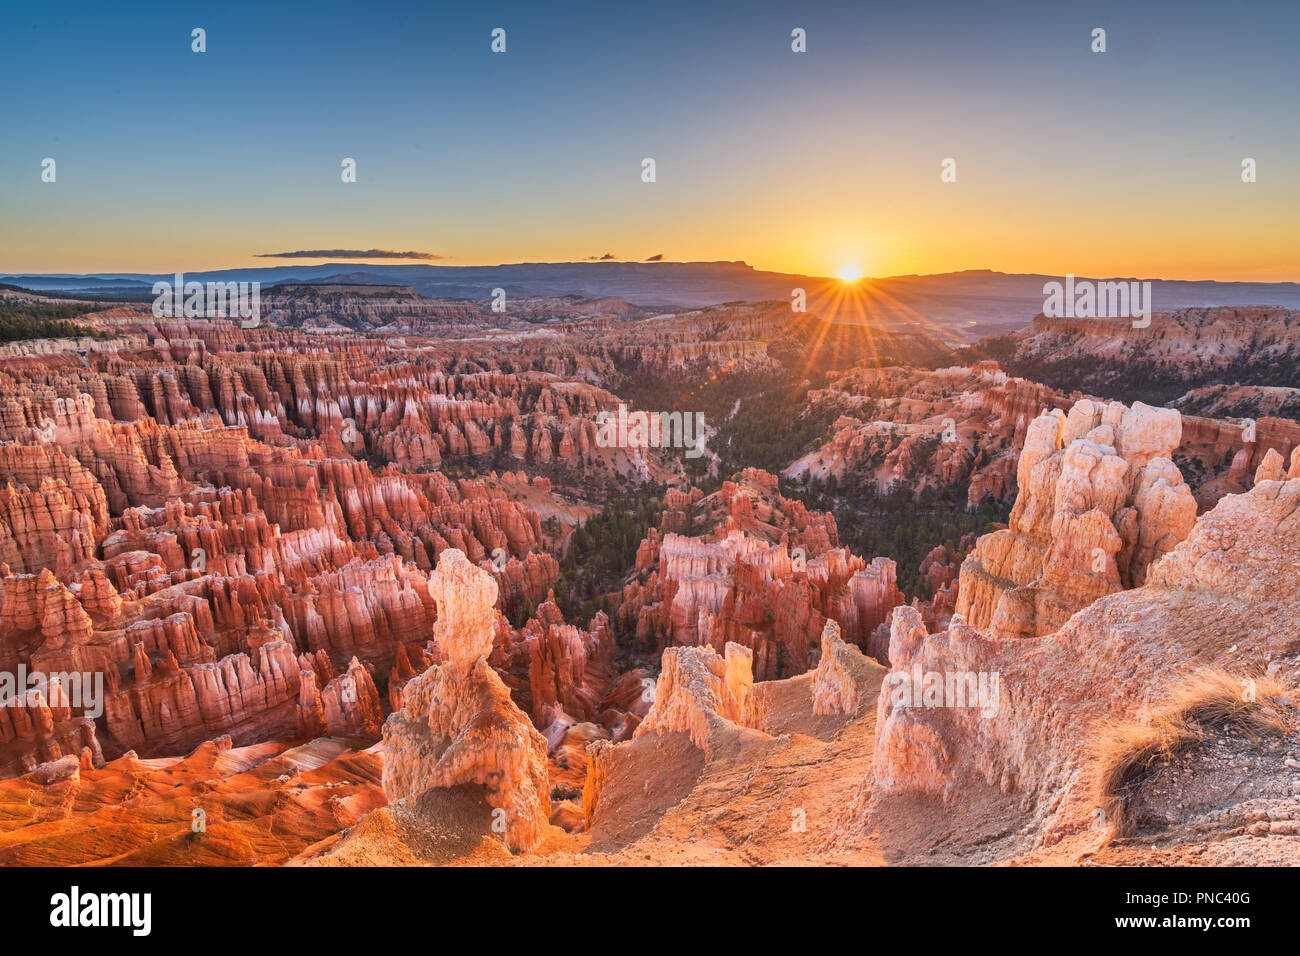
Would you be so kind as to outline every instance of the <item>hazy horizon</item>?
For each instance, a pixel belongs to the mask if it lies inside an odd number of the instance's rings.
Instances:
[[[833,274],[802,273],[760,268],[741,259],[689,260],[522,260],[515,262],[462,263],[390,259],[342,260],[322,259],[308,261],[282,262],[257,262],[247,265],[190,266],[176,271],[182,274],[204,274],[248,271],[262,269],[322,268],[337,267],[343,275],[347,270],[422,267],[433,269],[504,269],[524,267],[589,265],[594,267],[631,265],[651,267],[692,266],[734,267],[752,272],[833,281],[839,278]],[[1015,272],[987,267],[973,267],[942,272],[863,275],[857,281],[864,284],[902,279],[923,279],[980,274],[1009,277],[1060,278],[1066,273],[1034,272]],[[1079,279],[1126,279],[1168,282],[1273,285],[1282,284],[1300,284],[1300,270],[1294,278],[1262,279],[1225,279],[1207,276],[1189,278],[1138,274],[1076,274]],[[103,270],[79,271],[57,270],[38,272],[0,269],[0,278],[16,278],[22,276],[84,278],[105,277],[150,277],[176,274],[158,270]]]

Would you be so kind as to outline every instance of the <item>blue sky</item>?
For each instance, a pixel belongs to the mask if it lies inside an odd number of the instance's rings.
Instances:
[[[1299,5],[1162,3],[992,4],[994,11],[961,4],[538,4],[331,3],[55,4],[9,10],[1,42],[4,139],[0,147],[0,271],[158,271],[270,264],[255,253],[332,248],[424,249],[458,264],[577,258],[611,252],[623,258],[744,259],[763,268],[826,273],[851,260],[873,275],[966,268],[1203,278],[1300,278]],[[1259,182],[1243,186],[1238,171],[1243,156],[1258,160]],[[943,157],[957,158],[958,183],[938,181]],[[341,158],[357,159],[358,183],[340,183]],[[807,29],[808,53],[790,52],[790,29]],[[492,28],[507,29],[507,53],[489,51]],[[1107,53],[1090,52],[1090,31],[1107,29]],[[57,160],[57,183],[40,182],[42,158]],[[207,30],[207,53],[190,52],[193,27]],[[640,182],[640,162],[656,159],[658,182]]]

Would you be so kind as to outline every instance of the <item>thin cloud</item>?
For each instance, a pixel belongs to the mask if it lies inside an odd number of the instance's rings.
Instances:
[[[591,256],[587,257],[587,261],[606,261],[615,260],[619,257],[612,253],[608,252],[600,256]]]
[[[329,249],[327,250],[306,250],[260,254],[255,257],[296,259],[319,258],[350,259],[397,259],[440,260],[452,257],[421,251],[398,251],[375,249],[365,250],[343,249]]]
[[[649,262],[662,261],[664,257],[662,253],[656,254],[646,258],[644,261]]]

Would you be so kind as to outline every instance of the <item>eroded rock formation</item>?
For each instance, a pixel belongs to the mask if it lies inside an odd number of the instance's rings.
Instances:
[[[511,699],[508,688],[487,661],[493,645],[493,612],[498,588],[489,574],[471,564],[460,550],[450,549],[444,551],[428,585],[439,610],[434,639],[447,659],[412,679],[402,691],[403,708],[389,717],[384,726],[384,790],[390,802],[416,796],[435,788],[451,788],[466,784],[481,786],[488,804],[502,812],[504,838],[513,851],[530,850],[540,841],[551,816],[545,740]]]
[[[1164,535],[1143,536],[1144,521],[1165,522],[1169,508],[1139,506],[1135,496],[1163,481],[1157,500],[1174,499],[1177,515],[1186,513],[1183,486],[1170,482],[1162,455],[1176,439],[1176,421],[1142,408],[1100,410],[1112,419],[1112,435],[1099,435],[1093,407],[1064,420],[1054,416],[1036,421],[1022,463],[1032,471],[1014,529],[982,538],[978,561],[996,555],[1006,577],[972,585],[972,593],[990,595],[967,603],[972,620],[956,616],[946,630],[930,634],[914,608],[894,611],[890,651],[893,668],[879,698],[875,769],[877,798],[917,792],[959,807],[962,795],[981,785],[1017,798],[1032,845],[1044,846],[1075,836],[1092,847],[1115,823],[1097,826],[1101,767],[1095,749],[1112,721],[1137,720],[1161,703],[1179,681],[1206,667],[1238,674],[1239,693],[1248,696],[1251,678],[1268,674],[1294,682],[1297,675],[1300,554],[1300,480],[1266,479],[1246,494],[1226,496],[1174,544]],[[1034,617],[1041,640],[1024,640],[1033,633],[1006,627],[1005,596],[1017,590],[1012,574],[1045,574],[1044,558],[1055,545],[1029,531],[1060,526],[1059,514],[1076,517],[1080,503],[1098,506],[1082,514],[1137,512],[1138,535],[1115,533],[1105,553],[1122,559],[1101,571],[1107,588],[1060,621]],[[1127,591],[1119,586],[1126,553],[1141,570],[1140,585]],[[1128,544],[1156,541],[1150,560]],[[1086,432],[1062,450],[1056,437],[1077,435]]]
[[[1007,529],[983,537],[961,567],[956,610],[973,628],[989,630],[995,637],[1037,637],[1058,629],[1071,614],[1106,594],[1142,584],[1151,564],[1188,535],[1196,516],[1196,501],[1169,456],[1179,443],[1181,425],[1179,412],[1136,404],[1132,407],[1081,400],[1066,415],[1058,411],[1032,421],[1018,467],[1019,492]]]
[[[869,650],[873,633],[885,623],[892,608],[902,602],[892,559],[876,558],[870,564],[835,544],[837,536],[833,517],[814,512],[776,492],[774,475],[748,469],[714,495],[680,505],[697,529],[710,529],[700,536],[652,532],[638,550],[637,567],[644,577],[625,587],[620,614],[641,640],[665,647],[673,644],[710,646],[720,652],[732,641],[753,651],[755,679],[767,680],[805,672],[811,666],[813,650],[828,618],[838,620],[848,641]]]
[[[636,730],[637,737],[650,733],[687,733],[695,745],[708,754],[712,752],[714,736],[721,728],[746,723],[749,692],[753,684],[752,651],[738,644],[728,643],[724,658],[706,647],[670,647],[664,651],[661,673],[655,689],[654,704]]]

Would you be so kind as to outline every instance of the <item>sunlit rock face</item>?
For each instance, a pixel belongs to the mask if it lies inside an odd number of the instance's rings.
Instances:
[[[459,550],[447,549],[429,580],[429,590],[437,605],[438,618],[433,637],[447,659],[411,680],[403,689],[403,708],[389,717],[382,732],[385,745],[383,787],[390,802],[417,796],[430,790],[469,784],[482,786],[485,801],[503,814],[505,840],[512,850],[531,850],[544,835],[551,814],[545,740],[511,699],[508,688],[486,660],[493,647],[493,619],[498,587],[489,574],[471,564]]]
[[[127,306],[87,318],[110,338],[92,341],[86,361],[73,349],[8,349],[0,362],[15,384],[0,401],[0,667],[76,668],[102,677],[104,693],[95,735],[110,757],[132,749],[146,758],[183,752],[219,734],[230,734],[236,745],[334,726],[372,740],[401,683],[423,667],[436,612],[426,580],[440,553],[454,547],[490,569],[499,586],[499,608],[513,615],[544,602],[560,571],[556,556],[546,550],[539,511],[555,503],[549,477],[475,469],[481,477],[452,480],[428,467],[461,455],[484,465],[499,445],[498,427],[506,414],[531,448],[548,429],[594,451],[585,459],[575,450],[570,475],[604,474],[617,457],[578,437],[616,397],[584,382],[565,383],[546,373],[450,373],[451,353],[422,354],[418,363],[378,340],[318,338],[306,332],[242,330],[234,323],[156,319]],[[400,673],[375,712],[364,685]],[[367,675],[330,687],[357,660]],[[372,467],[365,456],[390,459],[390,467]]]
[[[752,651],[732,642],[726,646],[725,656],[719,656],[709,648],[693,647],[668,648],[664,653],[661,676],[656,687],[654,704],[637,729],[636,736],[681,732],[687,734],[695,745],[708,753],[712,752],[715,734],[731,725],[743,725],[747,721],[749,693],[753,684]]]
[[[1030,425],[1018,467],[1019,492],[1007,529],[983,537],[962,566],[956,610],[971,626],[997,637],[1034,637],[1055,631],[1070,615],[1104,595],[1144,583],[1150,565],[1186,537],[1196,517],[1196,501],[1170,456],[1181,440],[1181,420],[1178,411],[1081,400],[1066,414],[1059,411],[1038,417]]]
[[[779,495],[774,474],[748,468],[711,495],[674,500],[673,522],[693,526],[699,536],[651,530],[637,552],[637,570],[644,578],[625,587],[619,617],[635,630],[639,639],[659,646],[707,646],[722,654],[730,642],[751,649],[756,680],[770,680],[801,674],[813,666],[822,629],[833,618],[840,626],[845,639],[867,651],[873,647],[873,635],[887,622],[890,610],[902,602],[893,560],[879,556],[869,562],[836,544],[838,537],[833,516],[808,510],[801,502]]]
[[[102,681],[97,702],[48,696],[0,711],[0,777],[63,761],[170,758],[226,736],[235,748],[335,735],[359,746],[377,741],[386,714],[404,708],[404,691],[429,668],[453,663],[435,633],[476,633],[475,628],[441,621],[429,576],[443,554],[458,550],[495,583],[482,656],[504,685],[503,707],[514,699],[536,729],[553,732],[552,763],[577,766],[565,785],[581,785],[584,739],[628,738],[648,708],[645,666],[616,666],[614,628],[606,614],[567,623],[552,599],[565,537],[589,512],[568,497],[592,484],[677,477],[639,449],[601,446],[596,416],[618,407],[616,362],[628,361],[674,373],[699,366],[771,367],[758,336],[778,331],[782,319],[745,307],[710,311],[707,328],[691,317],[673,323],[674,350],[661,348],[662,322],[640,338],[604,326],[609,316],[640,314],[625,303],[536,299],[518,305],[533,320],[592,321],[584,334],[461,344],[418,334],[502,324],[473,307],[413,302],[401,292],[341,302],[343,292],[312,287],[288,290],[271,323],[252,330],[224,320],[160,319],[129,305],[84,317],[103,338],[16,343],[0,348],[0,372],[7,383],[0,400],[0,670],[74,671]],[[405,314],[412,338],[354,336],[340,321],[390,326]]]
[[[1211,667],[1246,678],[1268,674],[1293,682],[1300,675],[1297,576],[1300,572],[1300,480],[1277,476],[1282,460],[1274,459],[1250,493],[1226,496],[1198,519],[1187,488],[1166,455],[1180,438],[1176,411],[1081,401],[1069,413],[1040,416],[1031,426],[1020,464],[1023,479],[1010,529],[984,536],[963,568],[958,612],[947,627],[932,634],[912,607],[894,611],[889,654],[892,667],[878,701],[874,763],[875,795],[925,794],[956,808],[981,786],[1014,798],[1032,844],[1043,846],[1096,829],[1099,779],[1097,744],[1112,721],[1141,721],[1193,672]]]

